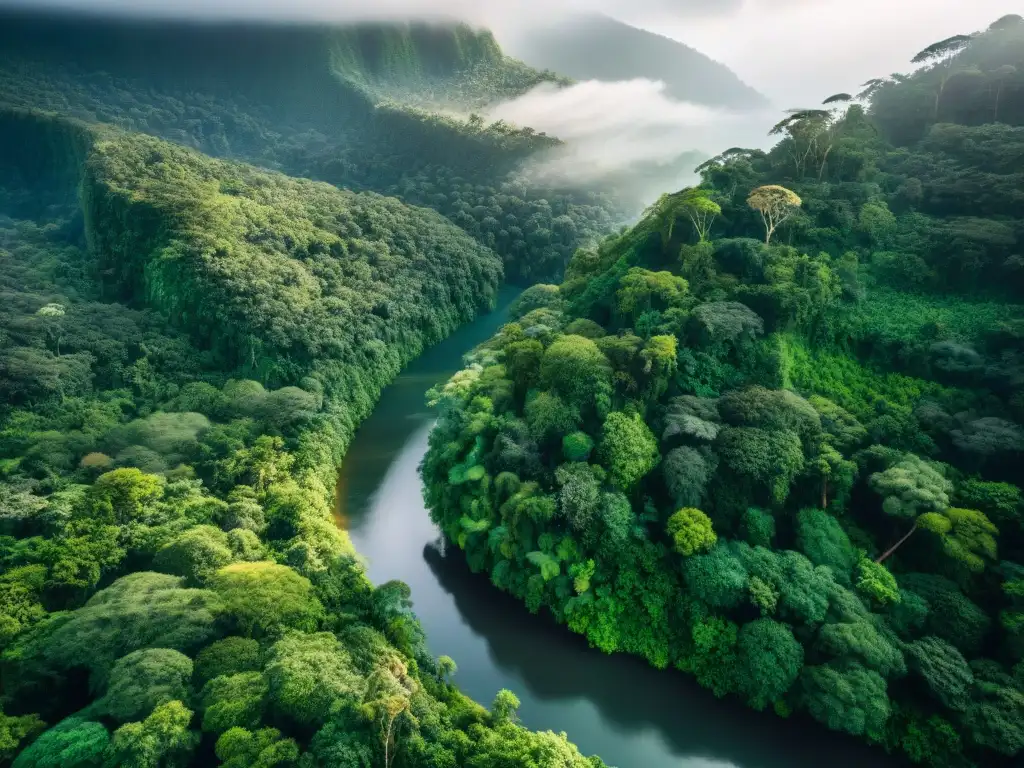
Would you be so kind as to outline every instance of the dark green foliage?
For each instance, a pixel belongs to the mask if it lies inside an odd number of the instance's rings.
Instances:
[[[854,623],[828,624],[822,627],[819,633],[815,648],[820,655],[844,663],[854,661],[886,678],[902,676],[906,670],[903,655],[893,641],[866,620]]]
[[[843,669],[830,665],[805,667],[801,676],[802,694],[806,707],[813,717],[834,730],[840,730],[875,741],[882,739],[886,722],[890,715],[890,703],[886,690],[885,680],[875,672],[853,664]]]
[[[926,637],[909,645],[907,649],[910,670],[923,681],[930,693],[946,707],[956,711],[963,711],[967,707],[970,700],[970,690],[974,681],[974,677],[968,664],[959,651],[948,643],[936,637]]]
[[[756,709],[764,709],[768,704],[781,699],[797,679],[803,664],[804,650],[787,625],[770,619],[758,619],[743,626],[738,634],[736,652],[737,664],[736,673],[738,690],[745,695],[749,704]]]
[[[19,768],[99,768],[104,765],[104,754],[110,740],[110,735],[105,727],[97,722],[88,721],[78,717],[70,717],[46,731],[18,756],[13,765]]]
[[[262,654],[259,643],[252,639],[234,636],[225,638],[212,643],[202,650],[195,658],[194,672],[195,680],[200,687],[210,680],[218,676],[258,670],[262,667]]]
[[[899,579],[900,586],[917,594],[927,605],[927,619],[924,625],[925,632],[944,639],[965,653],[974,655],[979,649],[991,625],[991,620],[981,608],[967,597],[955,583],[943,577],[932,574],[915,574],[905,575]]]
[[[830,568],[838,581],[849,584],[854,567],[858,564],[859,556],[838,521],[827,513],[820,510],[808,509],[799,511],[797,518],[797,540],[800,550],[816,565],[824,565]]]
[[[153,648],[133,652],[119,659],[111,670],[105,695],[96,705],[101,712],[121,723],[142,719],[156,707],[167,702],[177,700],[189,700],[193,664],[190,658],[179,652],[163,648]]]
[[[551,615],[604,651],[636,652],[658,667],[672,663],[718,695],[737,694],[754,706],[804,710],[819,721],[937,766],[998,765],[1002,757],[1020,758],[1018,713],[1024,608],[1021,474],[1024,427],[1022,317],[1020,167],[1024,25],[1012,19],[976,36],[956,38],[914,73],[868,84],[867,107],[839,93],[817,109],[792,111],[775,128],[779,143],[769,152],[733,148],[699,166],[700,187],[663,195],[634,226],[576,253],[557,292],[540,288],[545,314],[529,349],[519,348],[522,326],[509,325],[467,360],[524,361],[520,401],[498,403],[465,372],[455,378],[422,468],[432,518],[494,584]],[[588,396],[563,432],[552,427],[531,450],[508,451],[510,426],[521,421],[531,387],[570,398],[589,372],[604,369],[608,397]],[[514,476],[520,499],[489,484],[445,486],[450,470],[480,441],[494,447],[487,477]],[[765,245],[765,223],[747,204],[752,189],[782,185],[802,202]],[[712,229],[685,226],[683,202],[700,196],[721,210]],[[562,494],[569,514],[533,513],[524,501]],[[598,449],[569,470],[578,433],[597,438]],[[537,370],[537,357],[569,358],[593,361]]]
[[[482,107],[553,78],[505,58],[489,35],[462,28],[379,26],[328,30],[177,27],[3,13],[0,22],[0,325],[0,653],[0,761],[23,765],[157,768],[221,762],[235,768],[329,764],[428,766],[478,764],[548,750],[572,767],[595,766],[563,738],[496,723],[453,687],[439,684],[405,584],[371,585],[331,513],[335,470],[359,422],[405,363],[492,304],[505,257],[515,276],[556,275],[577,246],[609,223],[597,195],[567,193],[553,210],[545,192],[511,183],[507,175],[528,154],[558,141],[507,125],[441,118],[420,97],[433,89]],[[522,402],[538,382],[544,345],[508,368],[491,364],[483,380],[494,403]],[[370,193],[356,193],[202,155],[181,145],[425,202],[451,218]],[[535,289],[525,328],[542,335],[559,327],[557,290]],[[482,447],[456,476],[471,485],[486,477]],[[556,513],[555,497],[522,494],[524,509]],[[595,515],[628,537],[629,520],[602,506]],[[511,427],[508,433],[529,467],[530,436]],[[582,432],[567,451],[585,459],[594,441]],[[377,728],[400,698],[390,738]],[[171,139],[123,133],[102,122]],[[561,448],[562,421],[551,443]],[[548,557],[567,557],[565,544]]]

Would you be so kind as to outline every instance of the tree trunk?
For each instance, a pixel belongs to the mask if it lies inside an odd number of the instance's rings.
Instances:
[[[819,170],[819,174],[818,179],[820,183],[823,177],[824,171],[827,164],[828,157],[832,149],[832,145],[829,145],[824,154],[821,165]]]
[[[827,479],[823,477],[822,481],[821,496],[821,505],[823,510],[827,509]]]
[[[895,544],[878,558],[876,559],[876,563],[881,564],[896,552],[896,551],[902,544],[906,542],[917,529],[917,524],[915,523],[914,527]]]
[[[391,736],[391,730],[395,719],[392,717],[388,719],[384,743],[385,749],[385,768],[389,768],[390,764],[389,755],[389,747]]]

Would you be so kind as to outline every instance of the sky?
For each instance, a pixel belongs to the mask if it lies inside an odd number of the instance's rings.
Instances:
[[[679,159],[693,150],[708,157],[731,145],[768,147],[767,128],[777,121],[780,109],[815,106],[835,92],[857,92],[859,84],[871,78],[910,70],[912,55],[936,40],[985,28],[1003,15],[1021,11],[1018,0],[711,0],[0,0],[0,4],[39,7],[43,4],[179,17],[349,21],[370,19],[457,18],[494,29],[498,37],[559,13],[601,12],[684,42],[732,68],[742,79],[769,97],[774,106],[756,113],[732,114],[668,100],[660,83],[643,80],[614,83],[581,83],[561,91],[541,88],[490,110],[490,119],[501,118],[564,138],[569,145],[554,156],[539,160],[530,172],[591,182],[605,178],[612,184],[640,167],[682,168]],[[669,182],[663,176],[640,194],[653,199],[666,183],[680,185],[691,181],[689,165]]]
[[[630,23],[682,41],[732,68],[744,81],[761,91],[781,108],[812,106],[836,92],[855,90],[858,85],[871,78],[909,70],[912,56],[935,40],[983,29],[1003,15],[1024,12],[1022,0],[801,0],[596,0],[602,9]]]
[[[159,12],[178,16],[343,19],[375,17],[442,16],[462,18],[500,30],[564,10],[600,11],[686,43],[733,68],[741,78],[771,98],[779,108],[810,105],[838,91],[851,91],[868,78],[909,69],[909,59],[919,50],[937,39],[981,29],[1005,14],[1022,11],[1020,0],[779,0],[5,0],[9,3],[35,7],[48,3],[83,8],[111,8],[134,13]]]

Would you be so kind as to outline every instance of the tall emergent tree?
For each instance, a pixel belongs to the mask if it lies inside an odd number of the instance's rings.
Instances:
[[[766,185],[754,189],[750,194],[747,200],[749,206],[761,214],[766,230],[766,244],[770,245],[771,239],[776,229],[790,217],[802,204],[801,198],[794,192],[784,187],[776,185]]]
[[[700,242],[708,242],[710,230],[716,217],[721,214],[721,207],[710,196],[707,190],[699,188],[690,188],[683,191],[680,196],[680,208],[690,219],[698,236]]]
[[[921,51],[912,59],[912,63],[931,65],[939,72],[939,86],[936,92],[933,118],[937,119],[941,102],[945,87],[950,78],[953,63],[957,55],[963,51],[970,43],[973,37],[969,35],[958,35],[933,43]]]

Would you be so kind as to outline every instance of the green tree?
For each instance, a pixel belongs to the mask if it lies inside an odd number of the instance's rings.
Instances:
[[[8,762],[15,756],[23,742],[35,737],[46,728],[46,724],[35,715],[10,716],[6,715],[0,709],[0,760]]]
[[[908,667],[913,674],[924,682],[930,692],[943,706],[959,711],[966,709],[970,701],[970,693],[974,680],[974,676],[967,662],[959,651],[948,643],[938,637],[925,637],[907,645],[907,655]]]
[[[512,723],[516,722],[518,718],[517,711],[520,706],[520,700],[513,692],[506,689],[501,689],[496,695],[491,707],[491,712],[494,722],[499,723]]]
[[[617,308],[623,315],[637,318],[645,312],[655,309],[665,310],[674,307],[681,306],[688,293],[689,287],[687,281],[667,271],[654,272],[638,267],[632,267],[622,278],[619,283],[619,289],[616,294]]]
[[[63,319],[66,314],[66,306],[59,303],[49,303],[37,310],[36,315],[42,319],[47,335],[54,344],[56,357],[60,357],[60,343],[64,328],[64,323]]]
[[[901,602],[901,598],[897,583],[889,570],[882,565],[866,558],[861,558],[858,565],[858,573],[856,583],[856,587],[859,592],[880,605],[889,605]]]
[[[699,509],[693,508],[683,508],[672,515],[668,520],[667,529],[668,534],[672,540],[674,549],[677,553],[685,557],[710,550],[716,543],[718,538],[713,529],[711,519]]]
[[[241,728],[232,728],[220,736],[216,743],[215,753],[223,768],[288,768],[297,764],[300,756],[300,749],[294,739],[285,739],[277,729],[267,728],[251,731]]]
[[[610,370],[607,359],[593,341],[580,336],[562,336],[555,340],[545,352],[541,362],[540,373],[541,382],[565,398],[567,402],[580,407],[593,407],[597,400],[608,397],[610,390]]]
[[[230,564],[216,572],[210,580],[210,588],[223,600],[226,612],[234,617],[243,633],[254,636],[275,635],[290,629],[312,631],[317,628],[323,616],[323,607],[315,596],[311,582],[291,569],[271,562]]]
[[[938,79],[939,83],[935,97],[933,119],[938,120],[940,106],[942,97],[952,72],[952,67],[957,57],[971,42],[971,35],[955,35],[930,45],[916,54],[912,59],[912,63],[929,65],[939,75]]]
[[[262,654],[258,641],[250,638],[236,637],[227,637],[213,643],[202,649],[195,658],[194,676],[199,686],[216,677],[257,670],[262,667]]]
[[[73,716],[62,721],[43,733],[17,756],[12,764],[14,768],[101,768],[111,738],[107,730],[102,724]]]
[[[153,505],[162,498],[164,490],[164,479],[158,476],[146,474],[135,468],[114,469],[100,476],[90,488],[86,500],[87,507],[90,518],[123,525],[144,520],[147,514],[153,514]]]
[[[194,714],[179,701],[172,701],[158,707],[141,722],[134,722],[123,725],[114,732],[107,750],[107,766],[117,766],[125,768],[175,768],[187,766],[190,762],[192,754],[199,740],[198,734],[188,728]]]
[[[260,672],[252,671],[220,675],[207,682],[201,692],[202,716],[202,731],[212,733],[223,733],[233,728],[257,728],[263,720],[267,706],[268,692],[268,684],[266,679]]]
[[[675,503],[683,507],[693,507],[701,504],[705,497],[705,491],[713,475],[714,467],[702,453],[690,446],[682,446],[669,451],[662,465],[666,486]]]
[[[749,705],[759,710],[763,709],[770,703],[780,700],[796,681],[803,666],[804,650],[787,625],[767,618],[761,618],[743,625],[738,634],[736,649],[737,666],[736,673],[737,687],[745,696]]]
[[[181,578],[149,572],[138,572],[121,578],[105,589],[98,592],[81,608],[67,615],[47,629],[39,640],[41,652],[49,662],[63,669],[86,667],[92,671],[94,683],[103,683],[116,660],[134,651],[146,648],[166,648],[190,654],[216,637],[223,605],[214,593],[204,590],[182,588]],[[33,663],[29,657],[25,663]]]
[[[682,192],[680,202],[680,210],[690,218],[700,243],[708,241],[711,227],[716,217],[722,214],[721,207],[711,197],[709,192],[702,188],[690,188]]]
[[[628,415],[620,411],[609,414],[603,426],[599,454],[608,470],[610,481],[618,488],[627,491],[633,488],[641,479],[655,468],[661,459],[656,439],[639,414]]]
[[[979,572],[983,570],[987,561],[995,561],[997,557],[996,537],[999,531],[982,513],[975,510],[949,508],[939,512],[926,512],[918,518],[916,526],[937,536],[946,555],[970,572]]]
[[[306,634],[290,633],[271,647],[265,673],[269,686],[269,701],[279,715],[301,725],[314,726],[326,719],[334,702],[347,701],[354,704],[362,699],[367,684],[355,669],[351,657],[335,636],[329,633]]]
[[[799,549],[816,565],[828,566],[842,583],[849,584],[852,573],[860,558],[858,553],[837,519],[825,511],[814,509],[800,510],[797,516],[797,541]]]
[[[854,662],[876,672],[884,678],[903,675],[907,671],[903,656],[894,641],[878,630],[868,621],[825,624],[818,633],[815,649],[821,657],[835,660],[838,666]]]
[[[802,204],[801,198],[794,192],[778,185],[769,185],[755,188],[748,197],[747,204],[761,215],[766,231],[766,244],[770,245],[772,237],[779,226],[790,218]]]
[[[834,730],[842,731],[878,742],[883,739],[885,726],[892,712],[885,681],[878,673],[853,664],[841,669],[830,664],[805,667],[801,674],[802,699],[812,717]]]
[[[112,668],[105,696],[98,703],[101,711],[121,723],[140,720],[151,713],[154,708],[170,701],[187,701],[191,694],[192,660],[178,651],[165,648],[151,648],[135,651],[119,659]]]
[[[594,447],[594,442],[592,438],[584,432],[574,432],[564,437],[562,442],[563,448],[562,453],[566,460],[576,462],[582,462],[587,460],[590,456]]]
[[[456,674],[457,674],[458,668],[456,662],[449,656],[443,655],[438,658],[437,663],[438,673],[442,680],[448,680]]]
[[[207,525],[200,525],[187,530],[159,550],[154,558],[154,566],[156,570],[184,577],[188,586],[203,586],[217,570],[231,562],[235,558],[228,544],[228,536],[218,528]]]
[[[388,663],[377,667],[367,680],[367,688],[363,705],[366,710],[371,713],[380,725],[381,737],[384,749],[384,767],[389,768],[393,760],[396,749],[396,724],[398,718],[409,711],[412,698],[417,689],[417,684],[408,674],[405,664],[395,658]]]
[[[730,428],[722,429],[717,442],[718,450],[724,464],[738,476],[770,490],[771,497],[777,502],[784,502],[788,496],[791,484],[804,467],[804,456],[798,435],[789,430],[771,431],[750,427]]]

